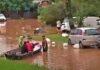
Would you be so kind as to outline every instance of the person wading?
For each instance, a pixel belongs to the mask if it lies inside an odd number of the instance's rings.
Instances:
[[[21,53],[23,54],[28,52],[26,44],[26,43],[25,41],[21,48]]]
[[[22,47],[23,43],[24,36],[19,36],[18,41],[18,47]]]
[[[48,46],[47,41],[45,36],[43,34],[42,39],[42,44],[43,50],[45,53],[48,49]]]

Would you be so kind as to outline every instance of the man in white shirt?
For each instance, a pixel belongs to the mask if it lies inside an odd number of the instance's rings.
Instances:
[[[59,31],[61,26],[61,21],[59,19],[56,23],[56,26]]]
[[[62,33],[69,33],[70,29],[69,23],[67,22],[63,22],[61,28]]]

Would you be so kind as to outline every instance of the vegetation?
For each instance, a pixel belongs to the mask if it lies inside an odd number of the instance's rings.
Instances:
[[[0,69],[3,70],[46,70],[48,69],[44,67],[40,67],[37,65],[31,65],[23,63],[20,63],[16,61],[6,60],[0,58]]]
[[[45,36],[51,39],[51,41],[55,41],[57,43],[63,43],[68,41],[68,38],[63,37],[59,34],[50,34]],[[38,40],[41,41],[42,39],[42,35],[34,35],[33,38],[34,40]]]
[[[99,5],[100,1],[100,0],[94,0],[96,1],[92,0],[72,0],[72,5],[76,6],[75,7],[76,12],[72,15],[78,17],[77,20],[78,25],[81,26],[82,25],[82,21],[84,17],[91,16],[95,16],[99,17],[100,16],[100,12],[99,8],[100,4]]]
[[[10,17],[15,18],[24,17],[24,12],[26,15],[27,12],[31,14],[33,15],[30,15],[35,17],[35,14],[37,18],[37,4],[34,4],[32,1],[34,0],[1,0],[0,3],[0,13],[6,14],[5,15],[6,17]]]
[[[41,22],[46,22],[47,24],[56,25],[54,24],[55,22],[55,21],[59,19],[60,20],[64,18],[65,16],[65,9],[64,5],[62,1],[58,2],[60,3],[56,3],[46,6],[48,7],[40,7],[38,11],[40,14],[39,19],[43,21]]]
[[[27,10],[25,11],[29,10],[30,6],[31,6],[32,0],[4,0],[0,1],[0,11],[24,11]]]
[[[82,21],[84,17],[91,16],[100,16],[100,9],[99,8],[100,4],[100,0],[67,0],[69,1],[65,0],[53,0],[54,2],[54,3],[46,7],[43,7],[39,8],[39,12],[40,14],[39,19],[40,19],[44,22],[52,24],[55,24],[55,21],[59,19],[61,20],[62,19],[66,17],[70,17],[68,18],[72,20],[70,21],[73,21],[72,17],[78,17],[76,21],[80,27],[82,25]]]

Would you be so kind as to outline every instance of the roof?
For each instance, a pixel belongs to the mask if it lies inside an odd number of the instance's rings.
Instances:
[[[79,29],[83,30],[92,29],[97,29],[94,27],[79,27],[81,28],[76,28]]]
[[[88,23],[93,22],[94,22],[98,20],[100,18],[98,17],[88,17],[84,19],[83,22],[85,23],[88,22],[86,23],[90,22]]]

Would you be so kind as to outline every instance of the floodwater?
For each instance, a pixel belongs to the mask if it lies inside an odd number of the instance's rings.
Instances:
[[[47,53],[46,52],[42,53],[35,54],[32,58],[27,58],[24,60],[20,60],[23,62],[35,64],[37,64],[41,66],[45,66],[49,68],[51,70],[100,70],[100,55],[99,57],[100,53],[100,50],[98,49],[78,49],[68,48],[64,49],[64,48],[60,46],[58,47],[49,47],[49,49]]]
[[[6,51],[17,47],[17,42],[18,36],[23,34],[24,32],[25,34],[25,31],[30,33],[32,36],[34,28],[39,27],[40,27],[40,26],[39,22],[34,19],[30,19],[26,20],[28,19],[24,20],[23,19],[17,20],[12,20],[8,19],[7,22],[0,22],[0,53],[2,53]]]
[[[45,66],[49,68],[51,70],[100,70],[100,50],[95,48],[79,49],[73,49],[73,48],[69,46],[70,47],[62,47],[62,45],[58,45],[60,46],[53,47],[49,47],[48,52],[41,52],[33,55],[33,57],[26,58],[22,60],[19,61],[22,62],[33,64],[37,64],[41,66]],[[24,29],[32,34],[33,34],[33,30],[34,28],[39,26],[39,23],[35,20],[31,19],[29,20],[25,20],[21,19],[23,20],[8,20],[6,24],[0,26],[0,53],[2,53],[3,52],[17,47],[17,39],[19,35],[23,33],[23,29]]]

